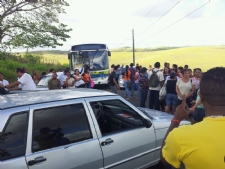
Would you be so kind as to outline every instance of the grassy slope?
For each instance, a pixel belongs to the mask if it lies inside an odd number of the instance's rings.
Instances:
[[[210,68],[218,66],[225,66],[225,46],[205,46],[203,47],[190,47],[178,48],[167,50],[156,51],[144,52],[137,52],[135,53],[136,59],[136,63],[138,63],[142,65],[147,67],[150,65],[154,65],[155,62],[158,61],[163,65],[164,62],[168,62],[172,65],[173,64],[177,64],[181,66],[188,64],[191,69],[199,67],[203,69],[204,72]],[[133,61],[132,56],[132,52],[112,52],[112,56],[109,58],[110,64],[129,64]],[[49,52],[49,53],[44,52],[43,55],[44,57],[57,60],[62,64],[68,64],[67,54],[54,54]]]
[[[225,66],[225,47],[220,46],[216,47],[188,47],[175,49],[159,51],[151,52],[137,52],[135,53],[136,59],[136,63],[138,63],[142,65],[147,67],[150,65],[154,65],[155,62],[158,61],[162,64],[165,62],[169,62],[171,64],[177,64],[183,66],[187,63],[191,69],[199,67],[203,69],[204,72],[210,68],[217,66]],[[110,64],[114,63],[117,64],[128,64],[132,62],[132,53],[126,52],[113,52],[110,60]]]

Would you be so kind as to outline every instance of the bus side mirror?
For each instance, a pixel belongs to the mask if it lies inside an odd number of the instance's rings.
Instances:
[[[108,52],[108,56],[111,56],[111,52],[109,50]]]
[[[70,52],[68,55],[68,59],[70,59]]]

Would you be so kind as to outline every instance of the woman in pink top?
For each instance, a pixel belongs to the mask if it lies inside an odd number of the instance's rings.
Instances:
[[[192,79],[195,85],[195,89],[198,90],[199,89],[200,81],[201,74],[202,72],[200,68],[196,68],[195,70],[194,68],[194,77]]]

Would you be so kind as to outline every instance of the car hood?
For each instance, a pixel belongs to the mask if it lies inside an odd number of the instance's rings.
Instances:
[[[138,107],[140,110],[144,111],[147,116],[153,121],[154,128],[157,130],[158,129],[168,128],[170,126],[171,120],[172,120],[174,116],[170,114],[164,112],[151,109],[146,108],[142,108]],[[183,125],[188,125],[192,124],[190,122],[186,120],[182,120],[180,124],[180,126]]]

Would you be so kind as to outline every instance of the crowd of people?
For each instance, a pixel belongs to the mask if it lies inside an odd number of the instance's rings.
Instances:
[[[153,68],[150,64],[148,69],[138,64],[134,66],[133,62],[129,65],[112,65],[108,79],[108,83],[113,93],[117,93],[117,89],[121,89],[118,83],[119,76],[122,74],[125,91],[124,96],[128,101],[134,94],[135,85],[137,90],[137,99],[140,99],[140,107],[146,107],[147,96],[149,99],[149,108],[152,109],[164,111],[173,115],[177,106],[181,104],[184,94],[186,97],[186,103],[193,114],[191,114],[193,122],[197,122],[202,121],[205,113],[198,94],[202,72],[200,68],[197,68],[192,71],[186,64],[184,67],[173,64],[171,68],[169,63],[165,63],[163,68],[160,69],[161,66],[159,62],[156,62]],[[89,66],[85,64],[81,70],[77,69],[74,70],[74,74],[73,75],[68,67],[62,72],[60,69],[56,71],[52,68],[47,72],[53,76],[48,82],[48,90],[72,88],[90,88],[92,80],[89,71]],[[36,84],[48,73],[44,72],[38,77],[37,71],[33,70],[31,76],[28,72],[28,68],[17,68],[16,72],[18,77],[17,81],[9,84],[8,81],[3,78],[3,74],[0,72],[0,87],[10,90],[36,90]],[[165,97],[160,97],[160,92],[163,88],[166,92]]]
[[[136,67],[132,62],[130,66],[126,65],[112,65],[111,68],[109,78],[109,85],[112,93],[117,93],[116,89],[120,89],[118,82],[119,75],[122,75],[124,83],[125,92],[124,96],[128,101],[130,98],[130,96],[134,95],[134,91],[135,85],[137,90],[137,99],[140,99],[140,107],[146,107],[147,96],[149,99],[149,108],[152,109],[164,111],[171,114],[175,112],[176,107],[182,103],[182,99],[185,95],[186,99],[186,103],[192,113],[190,116],[193,120],[193,122],[198,122],[202,121],[205,115],[204,107],[201,103],[201,100],[199,96],[199,91],[200,81],[203,74],[202,70],[200,68],[196,68],[192,71],[188,65],[180,66],[173,64],[172,68],[168,62],[164,63],[164,66],[161,70],[161,66],[159,62],[156,62],[153,67],[149,64],[149,68],[143,67],[136,63]],[[164,97],[159,96],[163,89],[164,91]]]
[[[186,64],[184,67],[179,67],[175,64],[170,67],[169,63],[165,63],[163,69],[160,69],[161,66],[159,62],[155,62],[153,69],[150,64],[149,69],[136,65],[135,68],[132,63],[128,66],[112,65],[108,79],[108,83],[112,92],[117,93],[117,89],[120,89],[118,82],[119,75],[123,76],[125,90],[124,97],[129,100],[131,95],[134,95],[134,87],[136,84],[138,100],[140,98],[140,106],[145,108],[145,103],[149,94],[149,108],[157,110],[162,110],[174,115],[161,146],[161,151],[160,158],[162,162],[172,165],[177,168],[183,163],[187,169],[202,168],[225,168],[224,158],[225,148],[224,139],[225,115],[224,111],[225,107],[225,68],[213,68],[204,73],[199,67],[192,71]],[[49,90],[65,88],[90,88],[91,82],[88,65],[85,65],[80,72],[77,68],[72,76],[68,68],[63,71],[59,70],[50,69],[49,72],[52,76],[48,83]],[[36,85],[47,73],[43,72],[41,77],[37,76],[37,71],[34,70],[32,75],[29,74],[27,68],[17,68],[16,72],[18,77],[17,81],[10,83],[4,79],[4,75],[0,71],[0,93],[2,89],[15,90],[36,90]],[[191,115],[194,125],[179,126],[181,121],[188,118]]]
[[[40,76],[38,75],[36,70],[32,70],[32,74],[29,74],[28,69],[24,67],[25,68],[18,68],[17,67],[16,72],[18,79],[14,82],[10,83],[6,80],[4,79],[4,75],[0,71],[0,87],[5,89],[8,90],[36,90],[36,86],[42,78],[49,74],[53,77],[48,81],[48,86],[49,90],[59,89],[63,88],[64,89],[69,88],[67,89],[74,88],[90,88],[91,86],[91,79],[89,71],[89,67],[86,65],[81,69],[81,73],[77,68],[72,76],[70,69],[66,68],[63,72],[60,69],[56,71],[55,72],[54,68],[51,68],[48,73],[44,72]]]

